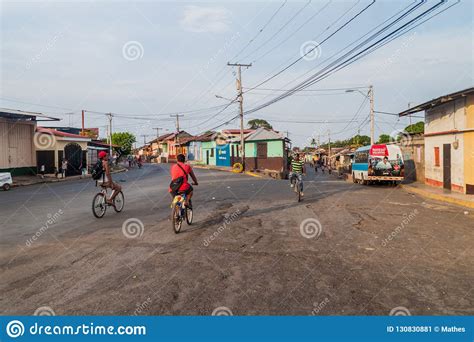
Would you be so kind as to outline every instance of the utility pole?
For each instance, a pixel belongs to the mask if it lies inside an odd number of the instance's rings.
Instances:
[[[142,134],[144,135],[140,135],[144,138],[144,147],[146,144],[146,137],[149,135]]]
[[[243,66],[248,68],[252,66],[252,64],[228,63],[226,64],[229,66],[237,66],[238,68],[237,90],[238,94],[238,99],[240,106],[240,146],[242,162],[243,169],[245,170],[245,154],[244,131],[244,127],[243,104],[243,91],[241,73],[241,67]]]
[[[157,140],[159,137],[159,131],[164,128],[160,127],[155,127],[157,128],[152,128],[155,129],[157,132]]]
[[[412,123],[411,118],[411,114],[407,115],[409,116],[409,125],[413,124]],[[411,102],[408,102],[408,108],[409,110],[411,106]]]
[[[374,107],[374,94],[373,87],[371,84],[369,87],[370,108],[370,138],[371,144],[372,146],[375,142],[374,136],[375,134]]]
[[[109,127],[108,131],[109,135],[109,156],[112,156],[112,117],[113,117],[112,113],[108,113],[110,114],[105,114],[108,116],[109,122]]]
[[[176,117],[176,128],[177,132],[176,137],[177,148],[176,152],[178,152],[179,147],[179,135],[180,131],[179,122],[179,117],[183,117],[185,115],[179,114],[173,114],[175,115],[170,115],[170,117]],[[177,156],[178,153],[176,153]]]
[[[85,117],[84,119],[85,114],[85,110],[82,110],[82,126],[81,135],[84,136],[85,134],[85,130],[84,132],[85,126],[84,128],[85,124]]]
[[[328,163],[330,167],[331,159],[330,161],[331,155],[331,144],[330,131],[328,128]]]

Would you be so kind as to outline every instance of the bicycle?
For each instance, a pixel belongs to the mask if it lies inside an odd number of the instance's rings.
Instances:
[[[297,174],[293,174],[290,181],[293,186],[294,192],[296,193],[297,197],[297,201],[300,202],[302,198],[301,195],[301,190],[302,184],[301,182],[296,175]]]
[[[193,216],[193,212],[192,208],[185,206],[186,194],[177,194],[173,199],[171,206],[172,209],[171,218],[173,229],[176,234],[180,232],[182,225],[183,221],[186,220],[187,224],[190,225],[192,224]],[[191,199],[189,203],[191,207],[192,205]]]
[[[113,206],[114,210],[118,213],[122,211],[124,206],[124,196],[122,191],[120,191],[113,201],[113,204],[108,204],[106,198],[107,200],[107,187],[100,183],[101,191],[94,196],[92,203],[92,209],[93,215],[97,218],[102,218],[105,214],[108,206]],[[96,184],[97,187],[97,181]]]

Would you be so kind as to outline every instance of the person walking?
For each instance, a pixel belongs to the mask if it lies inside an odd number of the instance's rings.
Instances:
[[[61,170],[62,178],[65,178],[67,175],[68,162],[67,159],[63,159],[61,167]]]

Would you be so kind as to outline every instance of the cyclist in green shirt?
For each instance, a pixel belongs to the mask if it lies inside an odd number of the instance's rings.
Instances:
[[[304,162],[301,158],[300,154],[296,154],[295,158],[292,161],[290,165],[290,173],[289,177],[290,181],[290,186],[294,188],[294,184],[292,182],[293,178],[297,178],[299,182],[301,191],[301,196],[304,196],[303,191],[303,181],[302,177],[305,172],[305,167]]]

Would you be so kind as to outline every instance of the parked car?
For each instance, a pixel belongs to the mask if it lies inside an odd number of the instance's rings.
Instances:
[[[0,173],[0,187],[5,191],[6,191],[10,190],[11,186],[13,183],[11,175],[11,173],[7,172],[5,173]]]

